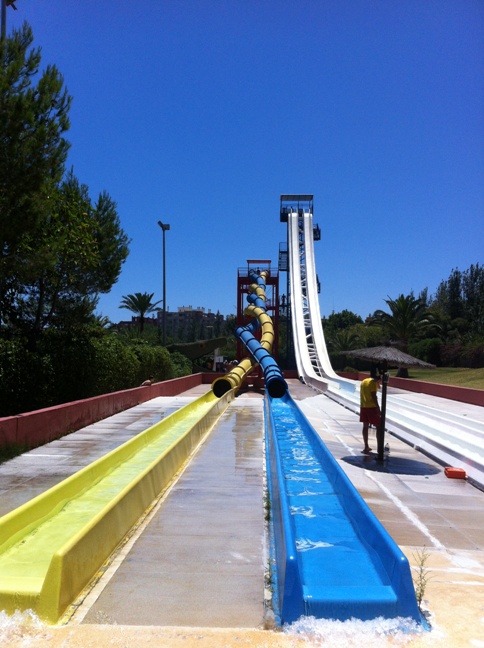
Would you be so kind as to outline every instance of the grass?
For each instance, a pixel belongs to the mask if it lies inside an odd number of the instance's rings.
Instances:
[[[415,574],[413,578],[416,596],[419,610],[422,612],[422,604],[427,585],[431,577],[426,564],[430,556],[425,546],[420,550],[418,550],[412,555],[416,563]]]
[[[474,369],[466,368],[451,368],[440,367],[433,369],[409,369],[409,378],[426,382],[479,389],[484,389],[484,368],[478,368]],[[395,376],[396,370],[392,370],[390,374]]]

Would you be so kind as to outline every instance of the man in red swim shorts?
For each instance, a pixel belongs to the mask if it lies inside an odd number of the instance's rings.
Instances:
[[[380,377],[376,368],[372,367],[370,377],[362,381],[360,387],[360,420],[363,424],[362,434],[365,448],[361,451],[365,454],[369,454],[371,450],[368,443],[368,436],[369,424],[373,424],[377,429],[381,421],[380,408],[377,397],[377,393],[379,386]]]

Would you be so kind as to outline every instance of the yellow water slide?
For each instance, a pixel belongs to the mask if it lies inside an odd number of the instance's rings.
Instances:
[[[133,526],[168,485],[187,461],[194,450],[226,409],[233,396],[233,391],[219,399],[211,392],[179,410],[34,499],[0,518],[0,608],[8,613],[31,609],[42,619],[51,623],[57,622]]]

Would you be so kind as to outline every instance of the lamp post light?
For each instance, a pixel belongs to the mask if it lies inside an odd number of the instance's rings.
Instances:
[[[163,336],[162,340],[163,346],[166,346],[166,283],[165,252],[165,232],[170,229],[170,224],[165,224],[160,221],[157,223],[162,230],[163,234],[163,245],[162,249],[163,251],[162,257],[163,275],[163,295],[162,299],[163,303]]]

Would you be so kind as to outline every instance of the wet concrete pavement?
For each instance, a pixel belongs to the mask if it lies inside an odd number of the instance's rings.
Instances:
[[[108,583],[99,583],[98,597],[85,616],[85,623],[107,622],[111,624],[232,627],[258,627],[263,624],[264,572],[264,531],[262,437],[262,400],[240,397],[229,407],[171,490],[160,502],[149,521],[140,529],[136,540]]]
[[[0,517],[68,477],[154,424],[176,409],[190,402],[194,397],[179,397],[173,398],[158,398],[95,423],[14,458],[0,465]]]
[[[64,627],[51,632],[49,645],[85,646],[90,645],[237,646],[243,645],[278,646],[343,645],[325,642],[315,631],[285,635],[261,629],[267,621],[264,602],[264,568],[267,560],[263,514],[262,395],[249,392],[238,397],[170,491],[164,495],[109,566]],[[422,601],[432,623],[432,632],[404,639],[416,646],[484,646],[484,493],[465,481],[448,479],[440,465],[390,435],[390,454],[383,464],[361,454],[361,426],[355,414],[297,381],[289,381],[290,393],[374,512],[407,556],[417,575],[426,554],[424,574],[428,579]],[[0,514],[10,510],[155,422],[170,409],[182,405],[207,390],[205,385],[174,399],[159,398],[63,438],[0,466]],[[30,646],[42,645],[45,632],[29,633]],[[380,636],[374,644],[366,638],[365,645],[397,645]],[[484,414],[481,407],[473,415]],[[447,407],[460,406],[448,401]],[[345,645],[354,645],[346,638]]]

